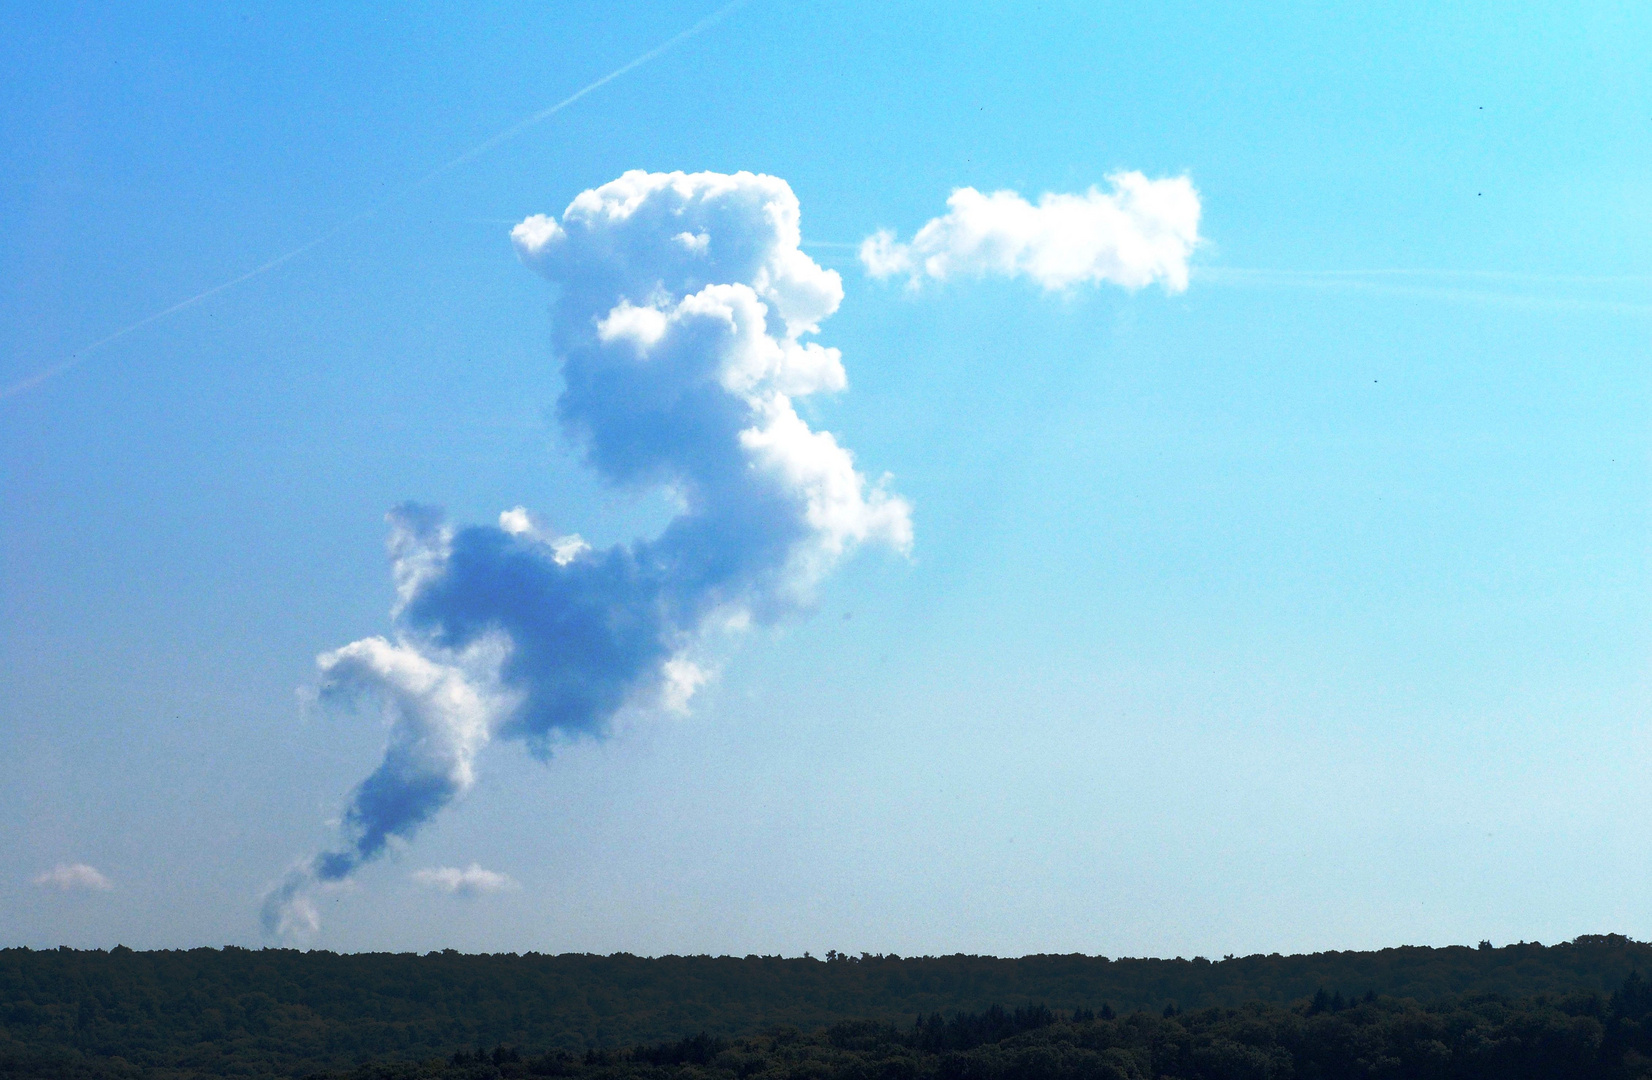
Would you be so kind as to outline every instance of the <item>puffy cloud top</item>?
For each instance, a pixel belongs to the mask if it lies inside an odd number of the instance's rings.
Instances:
[[[1188,259],[1199,242],[1200,198],[1187,177],[1151,180],[1139,172],[1122,172],[1109,177],[1111,193],[1093,188],[1081,195],[1048,193],[1035,206],[1011,190],[984,194],[971,187],[956,189],[948,200],[949,213],[926,223],[908,244],[897,242],[892,232],[882,230],[865,240],[860,249],[860,259],[874,278],[905,274],[914,286],[927,277],[940,280],[959,275],[1028,276],[1048,291],[1104,281],[1134,290],[1159,281],[1171,292],[1184,291],[1188,282]]]
[[[744,172],[728,175],[707,172],[657,174],[631,170],[616,180],[576,196],[559,221],[544,215],[531,216],[513,229],[512,239],[523,262],[564,287],[585,294],[579,302],[593,311],[625,298],[642,304],[657,296],[687,297],[710,285],[742,283],[773,309],[785,325],[783,337],[792,339],[815,328],[840,305],[843,293],[838,273],[820,267],[800,250],[800,207],[784,179]]]

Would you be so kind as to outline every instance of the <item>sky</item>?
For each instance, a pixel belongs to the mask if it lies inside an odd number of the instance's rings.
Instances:
[[[610,3],[325,9],[312,5],[11,5],[0,47],[0,945],[157,948],[288,943],[323,949],[583,952],[1216,955],[1652,934],[1652,573],[1652,86],[1644,5],[1274,5],[1266,12],[1092,4]],[[679,375],[698,388],[677,412],[651,405]]]

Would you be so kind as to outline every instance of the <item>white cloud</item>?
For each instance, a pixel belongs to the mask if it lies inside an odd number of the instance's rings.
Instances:
[[[971,187],[956,189],[948,200],[949,213],[926,223],[909,243],[898,242],[890,231],[880,231],[861,243],[860,257],[871,276],[881,278],[904,273],[915,286],[926,277],[940,280],[959,275],[1028,276],[1050,291],[1087,283],[1107,282],[1136,290],[1158,281],[1172,293],[1186,290],[1189,258],[1199,242],[1200,199],[1187,177],[1151,180],[1138,171],[1110,175],[1111,193],[1092,188],[1082,195],[1046,193],[1035,206],[1011,190],[984,194]]]
[[[113,887],[110,881],[94,867],[84,863],[59,863],[50,870],[43,872],[32,879],[36,886],[56,888],[63,891],[84,890],[107,891]]]
[[[516,887],[516,882],[506,874],[487,870],[473,862],[469,867],[462,869],[451,867],[428,868],[414,872],[411,877],[416,883],[454,895],[467,897],[497,892]]]
[[[501,512],[499,516],[499,528],[511,536],[536,536],[540,531],[531,513],[525,507],[520,506]]]
[[[800,251],[799,202],[783,179],[748,173],[632,173],[575,197],[558,222],[539,214],[519,224],[512,235],[522,261],[559,283],[570,388],[559,405],[563,418],[588,436],[592,463],[621,483],[645,477],[699,492],[696,509],[680,525],[713,512],[729,521],[704,531],[727,548],[714,559],[752,577],[758,606],[772,612],[796,601],[849,549],[872,542],[906,552],[912,544],[911,507],[884,483],[869,484],[831,432],[813,430],[799,417],[793,399],[844,390],[848,383],[839,350],[806,339],[842,303],[842,280]],[[683,682],[662,666],[673,702],[698,682]],[[714,377],[728,397],[719,400],[700,393],[707,375]],[[725,456],[723,440],[732,435],[743,459]],[[791,533],[782,545],[764,534]]]
[[[312,860],[305,859],[292,864],[282,879],[266,890],[260,918],[268,935],[294,945],[308,943],[319,930],[321,923],[316,897],[348,892],[354,889],[354,882],[347,880],[320,881],[316,879]]]
[[[560,566],[565,566],[586,552],[592,550],[592,546],[577,533],[551,539],[549,542],[553,552],[553,561]]]
[[[562,366],[557,418],[595,471],[616,488],[670,492],[678,512],[657,536],[595,550],[576,533],[556,536],[521,505],[502,512],[496,524],[450,528],[436,509],[406,504],[391,513],[390,551],[398,590],[392,635],[366,638],[320,656],[320,701],[377,700],[388,722],[389,740],[378,767],[357,786],[342,817],[343,847],[321,853],[270,891],[263,911],[270,934],[306,933],[313,920],[312,887],[339,880],[413,834],[472,786],[478,754],[494,739],[520,740],[542,755],[566,739],[606,737],[625,709],[683,710],[712,673],[687,658],[710,631],[771,622],[799,609],[820,577],[854,547],[874,542],[906,551],[912,542],[911,507],[884,482],[870,483],[832,433],[812,429],[794,406],[799,396],[843,390],[847,382],[840,352],[809,339],[843,301],[842,279],[800,251],[799,202],[786,182],[773,176],[633,172],[575,197],[559,219],[536,214],[511,233],[521,261],[555,283],[551,353]],[[487,891],[506,879],[474,867],[422,870],[417,881],[457,893]]]
[[[700,687],[710,679],[711,673],[686,657],[678,656],[666,661],[663,666],[662,702],[669,711],[681,714],[687,714],[690,700]]]
[[[277,887],[266,899],[263,914],[266,932],[284,941],[295,942],[306,941],[320,930],[320,915],[310,890],[310,878],[306,874],[300,879],[305,887],[289,887],[290,882]]]
[[[561,234],[562,230],[554,218],[543,214],[534,214],[513,227],[512,238],[519,246],[535,249],[543,247]]]
[[[521,505],[499,514],[499,527],[502,532],[514,537],[537,541],[551,548],[553,560],[557,565],[565,566],[592,548],[578,533],[557,536],[547,531],[533,514]]]
[[[684,232],[676,235],[673,239],[678,243],[683,245],[686,250],[696,254],[702,254],[709,249],[710,237],[708,233],[702,232],[697,234]]]
[[[501,686],[497,673],[509,654],[509,641],[498,634],[478,638],[463,650],[445,652],[405,641],[391,642],[379,636],[362,639],[319,657],[323,695],[374,692],[390,725],[390,739],[379,773],[395,796],[380,796],[392,805],[376,808],[400,815],[426,815],[472,786],[476,754],[487,744],[498,721],[516,705],[518,696]],[[416,794],[402,794],[396,789],[410,777],[419,777]],[[381,845],[392,833],[386,831],[374,839]]]
[[[398,600],[393,610],[399,613],[419,590],[440,574],[451,552],[452,530],[429,511],[402,506],[386,516],[391,527],[387,547],[391,559]]]
[[[632,305],[629,300],[623,300],[597,323],[598,338],[605,344],[621,341],[629,343],[639,356],[645,355],[667,331],[667,316],[654,307]]]

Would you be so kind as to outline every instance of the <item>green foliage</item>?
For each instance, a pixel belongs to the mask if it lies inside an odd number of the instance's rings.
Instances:
[[[1430,1007],[1387,997],[1348,1002],[1340,1009],[1254,1003],[1238,1008],[1212,1007],[1167,1018],[1142,1011],[1105,1021],[1083,1009],[1064,1019],[1041,1007],[922,1019],[909,1029],[876,1021],[843,1022],[808,1038],[787,1027],[727,1042],[702,1034],[678,1042],[611,1052],[588,1051],[581,1060],[563,1051],[530,1058],[503,1047],[421,1063],[373,1063],[328,1080],[529,1080],[538,1076],[585,1080],[1320,1080],[1382,1077],[1394,1080],[1634,1080],[1652,1075],[1652,1014],[1632,1011],[1645,1005],[1646,985],[1637,981],[1622,988],[1603,1012],[1598,994],[1514,1000],[1493,996],[1465,997]]]
[[[741,1080],[784,1073],[788,1080],[985,1080],[1077,1076],[1471,1076],[1463,1062],[1583,1061],[1590,1049],[1630,1070],[1652,1023],[1652,987],[1633,972],[1652,969],[1652,946],[1599,935],[1556,946],[1423,948],[1210,960],[1116,960],[1079,956],[902,958],[828,953],[828,960],[712,957],[399,955],[228,949],[179,952],[0,950],[0,1077],[289,1077],[328,1073],[355,1078],[561,1076],[606,1080]],[[1045,1002],[1080,1006],[1058,1015]],[[1542,1075],[1607,1076],[1562,1070]]]

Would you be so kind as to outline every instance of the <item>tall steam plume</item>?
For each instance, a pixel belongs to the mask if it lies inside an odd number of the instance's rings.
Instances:
[[[596,551],[576,536],[549,535],[520,507],[503,512],[497,524],[453,528],[436,510],[408,503],[390,512],[390,547],[397,590],[393,636],[365,638],[319,657],[322,699],[378,702],[391,724],[383,760],[352,794],[343,819],[345,843],[297,866],[266,898],[263,919],[270,933],[304,932],[318,925],[310,891],[345,878],[396,840],[404,840],[472,784],[477,753],[494,737],[521,740],[543,755],[561,738],[604,735],[615,713],[630,703],[681,708],[706,676],[691,657],[707,627],[779,618],[805,600],[813,583],[854,545],[878,541],[904,551],[912,543],[909,505],[865,479],[830,432],[811,430],[795,411],[792,399],[847,384],[838,351],[805,340],[842,302],[841,278],[801,253],[797,198],[783,179],[747,173],[632,173],[578,196],[558,219],[536,214],[515,227],[511,235],[522,261],[555,283],[553,343],[566,383],[556,413],[595,469],[614,485],[665,487],[683,508],[657,538]]]

